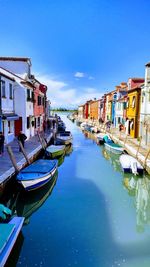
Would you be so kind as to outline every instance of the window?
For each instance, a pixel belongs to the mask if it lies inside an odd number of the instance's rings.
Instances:
[[[36,129],[37,126],[37,122],[36,124],[37,121],[35,117],[35,123],[34,124]]]
[[[8,121],[8,131],[9,135],[11,133],[13,133],[13,121]]]
[[[38,96],[38,104],[40,107],[41,103],[41,98],[42,97]]]
[[[38,125],[36,126],[40,127],[40,117],[38,117],[38,124],[37,122]]]
[[[129,108],[130,100],[129,96],[127,99],[126,108]]]
[[[9,98],[12,99],[13,99],[13,88],[11,82],[9,85]]]
[[[2,80],[1,83],[2,97],[5,98],[6,96],[6,90],[5,81]]]
[[[27,89],[27,101],[30,101],[31,100],[30,95],[30,89]]]
[[[135,108],[135,104],[136,98],[134,95],[132,98],[132,108]]]
[[[30,119],[31,118],[27,117],[27,129],[31,128],[30,127]]]

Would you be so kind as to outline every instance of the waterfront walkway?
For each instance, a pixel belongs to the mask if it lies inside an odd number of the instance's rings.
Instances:
[[[0,158],[0,186],[15,174],[15,170],[10,159],[6,146],[5,145],[3,157],[2,155]],[[31,161],[36,157],[38,156],[42,149],[42,146],[37,135],[36,135],[25,142],[25,150],[28,157]],[[18,143],[17,138],[12,142],[8,144],[11,146],[11,147],[18,166],[19,168],[20,169],[26,165],[26,160],[21,152],[19,152],[19,147]],[[48,143],[53,135],[53,133],[51,129],[49,132],[44,133],[44,136],[46,139]]]

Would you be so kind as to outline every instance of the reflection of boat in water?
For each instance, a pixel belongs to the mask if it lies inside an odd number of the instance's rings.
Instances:
[[[125,176],[124,179],[124,184],[128,190],[130,196],[135,196],[136,217],[136,220],[137,224],[136,224],[138,233],[139,232],[143,232],[144,230],[144,226],[148,223],[150,223],[150,181],[148,177],[149,176],[146,176],[138,178],[134,176]]]
[[[73,148],[72,144],[68,144],[70,145],[66,145],[65,150],[65,155],[68,156],[72,153],[73,149]]]
[[[41,207],[46,200],[52,192],[57,180],[58,173],[58,171],[52,179],[51,179],[49,183],[48,183],[43,187],[37,191],[35,192],[26,192],[24,191],[20,192],[20,193],[15,204],[15,207],[14,207],[18,216],[22,216],[25,217],[25,221],[26,225],[29,221],[29,218],[33,212],[34,213],[39,207]]]
[[[64,161],[64,155],[63,155],[57,159],[58,161],[58,167],[60,167]]]
[[[115,154],[113,154],[104,148],[103,147],[102,153],[106,160],[109,160],[113,167],[115,171],[119,171],[120,173],[121,169],[119,161],[119,155]]]

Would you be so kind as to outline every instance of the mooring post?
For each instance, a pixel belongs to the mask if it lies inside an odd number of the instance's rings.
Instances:
[[[39,131],[37,134],[40,142],[42,146],[43,149],[45,149],[45,146],[41,137],[39,133]]]
[[[18,143],[22,153],[24,156],[28,165],[30,164],[30,162],[26,152],[21,142],[18,140]]]
[[[138,145],[136,154],[136,158],[138,158],[138,155],[141,144],[142,139],[141,137]]]
[[[145,166],[146,166],[146,162],[148,157],[150,153],[150,149],[149,149],[145,158],[144,165]]]
[[[19,172],[19,168],[18,168],[16,160],[10,145],[7,145],[6,147],[9,155],[12,163],[14,167],[16,172],[18,173]]]

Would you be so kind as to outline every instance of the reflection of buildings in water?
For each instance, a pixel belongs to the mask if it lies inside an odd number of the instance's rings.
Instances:
[[[119,156],[110,152],[104,148],[102,149],[102,153],[105,159],[110,161],[112,165],[114,170],[117,171],[121,172],[119,171],[121,171],[120,161],[119,163],[119,158],[120,154]]]
[[[147,176],[143,176],[142,178],[138,178],[137,176],[130,176],[132,177],[126,176],[128,177],[124,177],[124,184],[128,190],[129,194],[130,195],[135,196],[136,217],[137,227],[137,231],[139,232],[143,232],[144,230],[144,225],[150,222],[150,181]]]
[[[137,221],[137,230],[139,231],[143,231],[144,229],[144,224],[150,222],[150,200],[149,196],[150,192],[150,181],[147,177],[143,177],[143,178],[137,180],[136,189],[136,203]]]
[[[24,192],[26,191],[20,192],[20,193],[15,204],[15,214],[16,212],[18,216],[22,216],[25,217],[25,222],[23,223],[28,224],[29,222],[29,217],[40,207],[41,207],[46,200],[50,195],[56,183],[58,174],[57,172],[54,176],[51,181],[41,188],[31,192]]]

